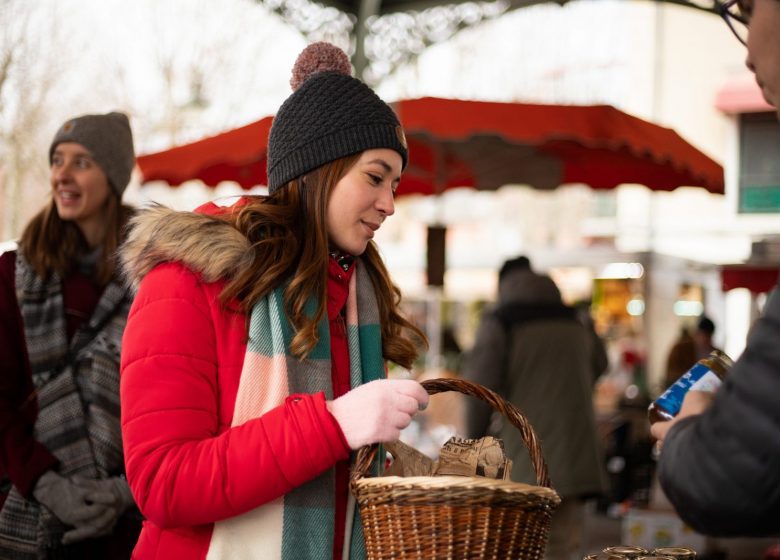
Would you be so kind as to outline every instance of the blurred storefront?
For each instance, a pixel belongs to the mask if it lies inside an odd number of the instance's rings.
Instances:
[[[589,312],[597,331],[607,342],[611,364],[610,375],[618,370],[627,352],[640,358],[646,370],[644,381],[648,391],[655,394],[663,377],[666,354],[681,330],[693,326],[704,312],[718,324],[724,322],[725,300],[721,287],[720,266],[648,252],[622,252],[606,244],[578,249],[536,249],[511,253],[506,258],[525,253],[530,259],[534,270],[551,275],[559,287],[565,302]],[[434,348],[439,348],[445,334],[464,352],[471,347],[480,316],[486,307],[494,302],[497,286],[497,271],[504,259],[499,259],[490,267],[480,265],[490,257],[475,250],[471,255],[472,267],[450,264],[445,274],[444,287],[426,287],[424,271],[405,273],[394,268],[394,276],[402,287],[408,307],[430,337],[441,337]],[[426,358],[420,365],[422,369],[453,363],[452,350],[442,347],[442,358]],[[725,332],[717,332],[716,341],[723,345]]]

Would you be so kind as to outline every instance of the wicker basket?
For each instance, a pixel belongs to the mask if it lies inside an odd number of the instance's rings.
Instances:
[[[443,476],[429,477],[401,477],[393,476],[369,478],[365,476],[377,451],[377,446],[366,446],[359,451],[350,486],[360,509],[368,560],[401,559],[514,559],[535,560],[543,558],[553,512],[560,502],[558,495],[552,490],[539,443],[525,416],[513,405],[484,387],[460,379],[434,379],[422,383],[430,395],[452,390],[480,398],[505,416],[518,430],[529,451],[536,474],[538,486],[478,477]]]

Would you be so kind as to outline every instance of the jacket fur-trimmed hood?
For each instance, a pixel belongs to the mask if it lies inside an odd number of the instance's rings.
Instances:
[[[159,204],[139,211],[130,221],[128,238],[119,251],[122,273],[128,285],[136,290],[144,276],[154,267],[165,262],[179,262],[200,275],[207,283],[233,276],[251,265],[253,257],[249,241],[237,230],[225,221],[210,215],[192,212],[175,211]]]

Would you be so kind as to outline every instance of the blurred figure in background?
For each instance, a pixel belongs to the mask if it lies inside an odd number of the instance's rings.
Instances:
[[[593,411],[592,394],[595,379],[607,369],[606,352],[591,327],[580,322],[576,309],[564,305],[558,288],[550,277],[533,272],[528,259],[522,256],[506,262],[500,269],[497,306],[483,313],[473,349],[465,358],[463,372],[465,378],[494,390],[525,412],[541,442],[553,487],[564,500],[554,515],[546,557],[559,560],[580,558],[585,501],[605,492],[606,480]],[[514,426],[508,423],[500,428],[490,427],[490,408],[475,399],[469,399],[468,426],[469,437],[481,437],[489,432],[504,441],[506,452],[513,462],[512,480],[536,484],[535,476],[527,451]]]
[[[0,462],[13,486],[0,514],[0,558],[57,558],[128,558],[140,530],[140,519],[125,479],[119,408],[119,366],[121,339],[130,305],[130,295],[116,274],[115,253],[132,210],[120,202],[135,162],[131,129],[126,114],[113,113],[75,117],[62,125],[52,141],[49,153],[52,200],[26,225],[17,250],[0,256]]]
[[[666,494],[683,520],[700,533],[718,536],[759,536],[780,535],[780,343],[780,295],[776,288],[768,299],[762,316],[751,329],[745,350],[716,394],[689,390],[679,414],[672,421],[655,423],[650,430],[663,444],[659,465],[659,479]],[[733,0],[722,4],[722,14],[731,28],[748,48],[747,65],[755,74],[767,102],[780,109],[780,0]]]
[[[712,342],[715,326],[714,322],[703,314],[699,319],[695,330],[692,335],[685,329],[668,354],[664,389],[674,383],[699,360],[708,356],[712,351],[717,349]]]

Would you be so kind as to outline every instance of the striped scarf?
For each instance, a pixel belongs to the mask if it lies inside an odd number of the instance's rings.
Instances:
[[[123,462],[119,407],[119,359],[121,339],[130,305],[127,289],[117,282],[111,282],[105,289],[90,319],[74,335],[69,344],[67,339],[62,290],[62,281],[56,273],[45,281],[38,277],[19,251],[17,255],[15,283],[33,382],[37,398],[38,412],[33,436],[60,460],[59,473],[67,477],[78,475],[85,478],[101,478],[123,472]],[[50,512],[34,501],[27,501],[13,487],[0,513],[0,558],[26,559],[43,558],[58,546],[65,528]]]
[[[206,560],[281,559],[331,560],[334,540],[335,472],[332,468],[313,480],[277,499],[243,515],[215,524]],[[282,285],[256,304],[250,314],[249,339],[237,394],[232,426],[238,426],[284,403],[289,394],[325,392],[326,399],[333,399],[330,356],[330,336],[327,316],[318,324],[319,342],[307,359],[302,361],[288,354],[293,332],[285,316]],[[359,260],[355,263],[356,269],[350,280],[346,311],[350,366],[350,385],[354,387],[385,376],[377,302],[371,280]],[[365,559],[365,549],[359,515],[350,496],[343,558]]]

